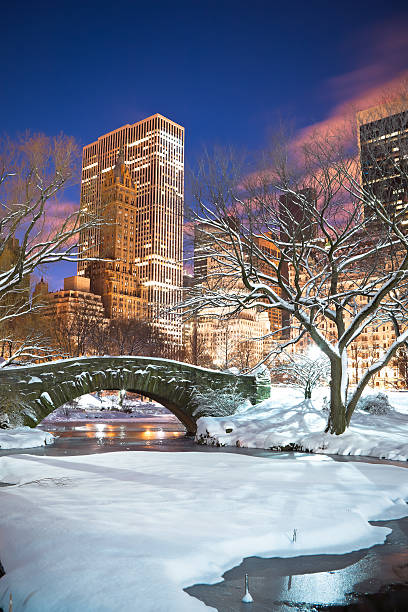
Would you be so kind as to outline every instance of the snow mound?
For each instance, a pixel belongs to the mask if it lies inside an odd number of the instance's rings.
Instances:
[[[198,420],[196,440],[202,443],[224,446],[235,446],[253,448],[296,450],[318,453],[346,455],[367,456],[404,461],[408,460],[408,415],[398,407],[381,414],[359,410],[353,415],[350,427],[340,436],[324,433],[328,416],[327,412],[320,408],[323,398],[318,401],[301,400],[301,392],[291,388],[274,388],[271,398],[228,417],[203,417]],[[408,402],[408,394],[404,394],[405,402]],[[392,396],[393,405],[397,404]]]
[[[75,404],[77,408],[86,409],[100,409],[102,405],[101,399],[91,394],[85,394],[75,399]]]
[[[390,529],[371,525],[368,521],[399,518],[408,515],[408,471],[399,467],[335,461],[328,457],[302,455],[289,459],[271,459],[222,453],[167,453],[144,451],[135,453],[123,452],[74,457],[9,456],[0,458],[0,480],[15,485],[1,488],[0,538],[2,543],[1,558],[6,574],[1,580],[0,607],[8,608],[8,593],[12,592],[15,609],[27,612],[61,612],[131,610],[147,612],[190,612],[209,610],[202,602],[188,595],[183,589],[196,583],[216,583],[223,573],[249,556],[284,557],[313,554],[341,554],[383,543]],[[292,537],[296,528],[296,542]]]
[[[18,449],[39,447],[54,443],[54,437],[51,433],[40,430],[41,429],[26,427],[17,427],[12,429],[0,430],[0,449]]]

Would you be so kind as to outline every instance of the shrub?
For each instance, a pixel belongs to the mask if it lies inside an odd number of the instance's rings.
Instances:
[[[388,397],[385,393],[380,392],[376,395],[368,395],[360,399],[357,405],[357,408],[371,414],[378,415],[384,415],[389,413],[393,409],[389,402]]]
[[[245,403],[247,398],[238,390],[236,384],[231,383],[222,389],[210,389],[205,392],[200,392],[196,390],[193,397],[197,407],[192,414],[196,417],[211,416],[215,417],[228,416],[234,414],[241,405]]]
[[[0,428],[4,429],[22,426],[24,423],[24,410],[26,407],[24,399],[20,395],[15,392],[14,393],[10,390],[4,389],[0,391]]]

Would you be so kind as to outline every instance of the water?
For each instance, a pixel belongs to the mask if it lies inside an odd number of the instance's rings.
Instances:
[[[226,572],[223,582],[215,585],[194,585],[185,591],[221,612],[284,612],[329,610],[333,612],[408,612],[408,518],[395,521],[388,521],[374,524],[390,527],[392,531],[385,544],[345,555],[329,555],[309,556],[286,559],[261,559],[253,557],[244,560],[241,565]],[[10,450],[0,451],[0,456],[21,453],[56,456],[90,454],[104,452],[129,451],[195,452],[237,453],[270,458],[291,459],[299,453],[279,453],[258,449],[240,449],[233,447],[220,448],[196,445],[191,437],[187,436],[183,425],[173,418],[153,417],[113,421],[97,419],[90,421],[52,422],[39,426],[59,437],[53,445],[34,449]],[[337,461],[364,461],[408,467],[408,463],[394,462],[367,458],[333,457]],[[245,572],[249,575],[250,591],[254,599],[254,604],[241,604]]]
[[[307,612],[329,610],[333,612],[341,611],[370,612],[378,611],[401,612],[408,612],[408,518],[395,521],[375,522],[371,524],[389,527],[392,531],[385,544],[368,549],[343,555],[326,555],[304,556],[286,559],[264,559],[253,557],[245,559],[241,565],[230,570],[224,574],[224,581],[215,585],[195,585],[185,590],[220,612],[234,612],[246,610],[248,612],[292,612],[299,610]],[[249,590],[255,602],[250,607],[240,603],[243,595],[245,573],[249,575]]]
[[[26,454],[50,456],[77,455],[121,451],[201,452],[234,453],[268,458],[292,459],[302,453],[268,451],[264,449],[254,449],[231,447],[218,447],[195,444],[193,436],[187,435],[184,426],[174,417],[165,418],[161,417],[134,418],[109,420],[101,418],[90,420],[43,422],[38,427],[54,434],[57,438],[53,444],[42,447],[27,449],[0,450],[0,456],[15,454]],[[373,463],[393,465],[401,467],[408,467],[408,462],[391,461],[367,457],[360,457],[338,456],[332,455],[332,459],[336,461],[347,461]]]

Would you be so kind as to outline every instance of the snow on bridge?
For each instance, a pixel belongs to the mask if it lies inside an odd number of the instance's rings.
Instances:
[[[193,397],[195,389],[204,393],[207,389],[223,388],[230,383],[236,383],[238,390],[254,404],[270,396],[270,379],[263,371],[253,375],[238,375],[207,369],[177,361],[147,357],[129,356],[98,356],[67,359],[27,366],[8,367],[0,370],[0,383],[3,393],[12,395],[21,407],[25,425],[34,426],[59,406],[84,394],[107,389],[125,390],[139,393],[157,401],[170,410],[185,426],[189,432],[195,433],[196,429],[194,411],[197,407]]]

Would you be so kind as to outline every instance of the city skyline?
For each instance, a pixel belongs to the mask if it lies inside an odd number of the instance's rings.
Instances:
[[[300,1],[289,7],[259,1],[249,5],[243,2],[192,3],[181,2],[174,6],[160,1],[153,7],[122,2],[114,8],[104,3],[88,3],[79,10],[72,2],[61,21],[47,0],[34,10],[30,3],[6,6],[3,17],[8,26],[0,43],[9,93],[0,100],[3,130],[11,135],[29,129],[53,135],[62,131],[75,137],[81,146],[127,123],[132,124],[157,112],[185,126],[188,136],[186,142],[186,166],[193,166],[204,146],[226,143],[235,147],[256,150],[267,146],[276,128],[283,122],[293,130],[293,143],[301,143],[313,130],[336,129],[350,109],[361,110],[374,104],[380,91],[390,91],[408,75],[407,6],[399,0],[389,7],[378,1],[371,4],[346,2],[329,8],[322,3],[312,11]],[[80,203],[78,185],[63,195],[55,216],[65,215]],[[75,264],[65,264],[47,273],[52,289],[61,288],[63,277],[75,274]],[[29,105],[25,103],[34,88],[36,93]],[[22,25],[19,13],[22,9],[27,18]],[[37,36],[45,29],[48,37]],[[105,86],[110,78],[114,86]],[[100,44],[107,39],[113,44]],[[43,86],[37,87],[39,76]],[[154,37],[150,34],[154,23]]]

